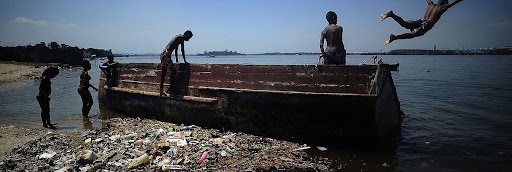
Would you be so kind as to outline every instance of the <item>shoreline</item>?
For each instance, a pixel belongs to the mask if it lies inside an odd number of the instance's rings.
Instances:
[[[46,64],[44,63],[28,62],[26,63],[22,62],[18,62],[0,61],[0,84],[3,84],[16,82],[24,80],[29,79],[39,78],[44,70],[46,69]]]

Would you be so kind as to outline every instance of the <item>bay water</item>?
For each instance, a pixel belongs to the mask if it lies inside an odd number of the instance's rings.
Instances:
[[[326,157],[333,161],[333,165],[347,171],[506,171],[512,167],[512,56],[465,55],[449,56],[421,56],[403,55],[401,56],[379,56],[385,63],[400,63],[399,71],[392,73],[402,109],[406,115],[402,124],[402,134],[404,138],[399,144],[396,151],[384,152],[369,150],[331,149],[320,151],[312,144],[311,155]],[[82,103],[77,91],[81,67],[71,69],[62,69],[59,75],[52,80],[52,90],[50,106],[51,119],[61,129],[82,129],[99,128],[103,126],[102,119],[113,117],[124,117],[126,115],[98,107],[97,93],[90,89],[94,101],[89,120],[85,121],[81,116]],[[36,99],[40,80],[26,80],[19,82],[0,85],[0,121],[41,125],[40,109]],[[229,63],[252,64],[317,64],[318,55],[247,55],[245,56],[219,56],[215,57],[195,56],[186,56],[189,63]],[[131,57],[116,57],[116,61],[123,63],[159,63],[159,56],[135,56]],[[91,84],[98,86],[100,71],[97,66],[105,60],[96,59],[91,61],[93,68],[89,73],[92,77]],[[363,62],[371,63],[372,59],[364,55],[348,55],[346,65],[357,65]]]

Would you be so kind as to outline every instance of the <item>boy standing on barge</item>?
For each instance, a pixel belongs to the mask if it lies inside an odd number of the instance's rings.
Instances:
[[[161,75],[160,92],[160,96],[169,96],[168,94],[163,91],[163,88],[168,67],[171,70],[169,83],[170,85],[168,92],[172,91],[172,83],[174,78],[176,74],[176,70],[173,63],[171,59],[172,52],[175,51],[176,63],[180,63],[178,61],[178,46],[181,45],[181,51],[183,59],[185,63],[188,63],[185,58],[184,43],[185,41],[189,41],[189,39],[193,36],[192,31],[188,30],[186,31],[185,31],[183,35],[179,34],[173,37],[173,38],[167,45],[164,49],[160,56],[161,62],[161,67],[162,71]]]
[[[337,16],[335,12],[329,11],[326,15],[326,19],[330,24],[322,31],[320,41],[320,48],[322,53],[321,57],[325,58],[324,59],[324,64],[328,64],[345,65],[346,63],[346,51],[344,47],[343,40],[343,28],[337,24]],[[324,51],[324,40],[327,41],[327,47]]]

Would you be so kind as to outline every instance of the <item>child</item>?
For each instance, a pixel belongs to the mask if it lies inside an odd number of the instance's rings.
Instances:
[[[395,35],[391,34],[389,40],[386,41],[384,45],[386,47],[395,40],[400,39],[409,39],[420,36],[424,35],[428,31],[432,29],[434,25],[438,22],[441,16],[450,8],[463,0],[457,0],[449,4],[447,0],[438,0],[437,5],[430,0],[426,0],[427,4],[429,5],[426,10],[424,18],[419,20],[414,21],[414,20],[405,21],[398,15],[394,14],[392,10],[389,10],[380,16],[381,21],[385,20],[387,17],[391,17],[404,28],[411,30],[411,33],[406,33],[399,35]]]
[[[320,41],[320,47],[322,54],[319,58],[324,57],[324,64],[346,65],[346,51],[344,47],[343,38],[343,27],[337,25],[337,16],[335,12],[329,11],[326,15],[326,20],[328,21],[329,25],[322,31]],[[324,51],[324,39],[327,43],[327,47]]]
[[[88,72],[91,68],[91,63],[87,60],[83,60],[82,63],[83,70],[81,71],[80,78],[80,83],[78,88],[78,92],[81,97],[83,103],[82,112],[83,117],[87,118],[90,110],[93,104],[92,96],[91,95],[88,89],[90,87],[97,91],[99,90],[89,83],[89,82],[91,78],[88,74]]]
[[[50,109],[50,99],[49,97],[51,93],[51,82],[50,80],[59,74],[59,69],[54,67],[50,67],[45,70],[42,74],[41,82],[39,88],[39,92],[36,98],[38,100],[41,110],[41,116],[43,123],[43,127],[53,129],[55,129],[55,125],[50,122],[50,113],[49,115]]]
[[[118,62],[116,62],[114,61],[114,57],[112,54],[108,54],[110,55],[107,55],[108,61],[103,64],[101,69],[104,74],[106,75],[106,79],[105,84],[109,87],[113,87],[117,86],[117,78],[113,78],[118,76],[114,75],[116,74],[116,70]]]
[[[176,73],[176,71],[172,62],[171,57],[173,51],[175,51],[176,63],[180,63],[178,61],[178,46],[181,45],[181,50],[183,59],[185,63],[188,63],[185,58],[184,43],[185,41],[189,41],[189,39],[193,36],[192,31],[188,30],[186,31],[185,31],[183,35],[179,34],[173,37],[173,38],[167,45],[164,49],[160,56],[161,60],[161,67],[162,71],[161,75],[160,92],[160,96],[168,96],[167,94],[163,92],[163,85],[165,81],[165,77],[167,73],[167,69],[168,67],[171,71],[170,78],[170,89],[168,90],[172,90],[172,82],[173,78]]]

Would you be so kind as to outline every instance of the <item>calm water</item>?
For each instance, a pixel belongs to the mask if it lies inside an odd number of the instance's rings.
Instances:
[[[335,162],[335,166],[339,166],[348,171],[504,171],[512,168],[512,56],[380,56],[386,63],[400,63],[400,71],[393,74],[402,109],[407,115],[403,122],[402,134],[404,138],[395,152],[383,152],[352,150],[329,150],[322,152],[311,149],[311,154],[327,157]],[[105,109],[99,109],[96,99],[96,93],[91,89],[95,103],[91,111],[91,123],[84,124],[81,117],[81,101],[77,91],[80,68],[62,71],[52,82],[51,118],[61,128],[67,129],[101,127],[101,119],[116,116],[124,116]],[[2,121],[40,124],[40,110],[35,97],[38,91],[39,81],[28,81],[0,85],[0,117]],[[316,64],[317,56],[310,55],[300,56],[272,56],[219,56],[214,58],[194,56],[187,56],[190,63],[231,63],[254,64]],[[115,58],[121,63],[160,62],[157,56]],[[360,64],[367,56],[348,56],[346,64]],[[94,67],[90,72],[92,85],[98,85],[99,69]],[[99,63],[99,59],[91,62],[96,67]]]

